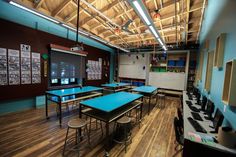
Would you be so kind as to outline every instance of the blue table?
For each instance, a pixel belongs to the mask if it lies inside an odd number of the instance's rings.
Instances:
[[[101,96],[102,94],[103,89],[101,88],[96,87],[92,86],[85,86],[81,88],[80,87],[70,88],[54,90],[46,91],[45,94],[46,98],[45,100],[46,112],[46,116],[47,120],[49,118],[48,113],[48,100],[49,100],[56,103],[58,105],[59,109],[59,122],[61,126],[62,118],[62,103],[64,103],[71,100],[71,101],[75,100],[81,96],[82,95],[84,96],[85,94],[89,95],[92,92],[101,92]]]
[[[142,102],[140,101],[135,101],[144,97],[140,94],[136,94],[127,92],[118,92],[116,93],[115,93],[99,97],[87,100],[80,102],[80,108],[79,106],[80,112],[80,117],[82,117],[82,114],[89,116],[102,121],[105,122],[106,126],[106,142],[105,147],[106,153],[108,153],[109,141],[109,124],[122,116],[126,113],[139,106],[141,106],[140,109],[140,120],[142,116]],[[81,108],[84,106],[92,109],[87,112],[82,112]]]
[[[148,114],[150,113],[151,98],[158,89],[157,87],[151,86],[139,86],[141,87],[137,87],[133,89],[132,90],[132,91],[137,92],[145,96],[149,97],[149,101]],[[156,100],[157,102],[157,97]]]
[[[100,86],[105,87],[106,90],[112,90],[114,92],[125,90],[130,88],[131,84],[127,83],[112,83],[108,84],[103,84]]]

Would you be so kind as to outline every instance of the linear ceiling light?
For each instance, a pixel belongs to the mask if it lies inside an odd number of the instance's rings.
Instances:
[[[142,17],[144,21],[145,21],[148,26],[152,24],[151,23],[146,15],[140,5],[137,0],[136,0],[134,1],[133,2],[134,6],[135,6]]]
[[[59,21],[56,20],[45,15],[40,13],[28,8],[13,1],[8,2],[12,5],[13,5],[24,10],[32,13],[36,15],[51,21],[55,23],[59,24]]]
[[[149,27],[151,31],[156,38],[160,38],[157,33],[153,26],[151,26]]]
[[[156,39],[165,51],[166,49],[167,51],[167,49],[160,35],[155,26],[155,24],[154,24],[152,19],[149,14],[148,10],[147,10],[145,5],[144,5],[142,0],[128,0],[128,1],[132,7],[133,7],[136,12],[140,17],[145,24],[146,24],[148,28]]]
[[[62,23],[62,27],[63,26],[76,32],[76,29],[66,24]],[[89,36],[89,33],[82,30],[79,30],[79,34],[80,33],[86,36]]]
[[[158,38],[158,42],[163,46],[163,43],[160,38]]]

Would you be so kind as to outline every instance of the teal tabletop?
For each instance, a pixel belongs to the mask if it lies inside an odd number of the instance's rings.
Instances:
[[[102,88],[100,88],[92,86],[85,86],[81,88],[80,87],[72,88],[62,89],[56,90],[46,91],[47,94],[51,94],[57,96],[61,96],[59,97],[65,96],[84,93],[95,91],[102,90]]]
[[[83,105],[106,112],[110,112],[121,107],[138,99],[142,97],[142,95],[141,94],[137,94],[126,92],[118,92],[116,93],[115,93],[107,95],[100,97],[95,98],[83,101],[80,103]]]
[[[157,87],[149,86],[139,86],[141,87],[137,87],[133,89],[132,90],[132,91],[144,93],[150,93],[150,94],[157,90],[158,88]]]
[[[107,87],[112,87],[112,88],[125,86],[129,86],[131,84],[127,83],[112,83],[108,84],[103,84],[100,86]]]

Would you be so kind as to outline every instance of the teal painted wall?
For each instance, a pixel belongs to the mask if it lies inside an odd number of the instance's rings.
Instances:
[[[224,78],[225,70],[225,66],[226,62],[236,58],[235,42],[236,40],[236,23],[235,16],[236,0],[227,0],[217,1],[213,0],[209,0],[208,3],[205,14],[201,32],[200,35],[200,39],[201,47],[203,47],[205,40],[209,40],[210,42],[209,50],[204,50],[204,61],[203,66],[202,81],[198,83],[199,88],[203,94],[209,98],[215,103],[216,107],[221,110],[225,117],[224,125],[231,125],[236,130],[236,108],[224,105],[221,100],[222,96]],[[210,94],[206,93],[204,89],[206,72],[207,57],[207,53],[212,50],[215,50],[217,36],[221,33],[225,33],[227,34],[225,47],[224,52],[225,52],[224,57],[224,65],[222,69],[213,68],[212,76]],[[223,111],[225,106],[225,112]]]
[[[75,32],[49,21],[35,15],[23,10],[11,5],[5,0],[0,0],[0,19],[3,19],[29,27],[35,29],[42,31],[61,37],[65,38],[69,40],[74,40],[75,42],[76,36]],[[18,111],[30,108],[35,107],[36,103],[36,98],[31,98],[27,99],[21,100],[16,100],[0,102],[0,115],[7,113],[12,112]],[[83,36],[79,36],[79,41],[81,41],[85,44],[101,49],[107,51],[111,53],[110,62],[110,81],[112,81],[114,76],[114,72],[113,74],[114,68],[114,61],[113,63],[114,57],[115,49],[112,48],[96,41],[85,37]]]
[[[35,100],[34,98],[30,98],[30,99],[19,100],[9,101],[1,102],[0,105],[0,115],[1,115],[13,112],[21,111],[27,109],[36,107],[35,106]]]

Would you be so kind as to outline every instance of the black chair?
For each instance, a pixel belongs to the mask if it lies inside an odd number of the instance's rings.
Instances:
[[[180,128],[181,126],[181,130],[183,130],[183,115],[181,110],[179,109],[181,108],[177,108],[177,112]],[[180,132],[183,133],[183,132],[184,131]]]
[[[207,97],[205,96],[204,95],[202,101],[201,106],[201,110],[204,111],[206,110]]]
[[[172,156],[175,156],[180,152],[183,150],[184,141],[184,137],[182,132],[181,134],[181,128],[179,120],[176,116],[174,119],[174,127],[175,131],[176,143],[177,144],[175,148],[176,153]],[[178,150],[177,151],[178,146],[180,146],[182,147]]]

